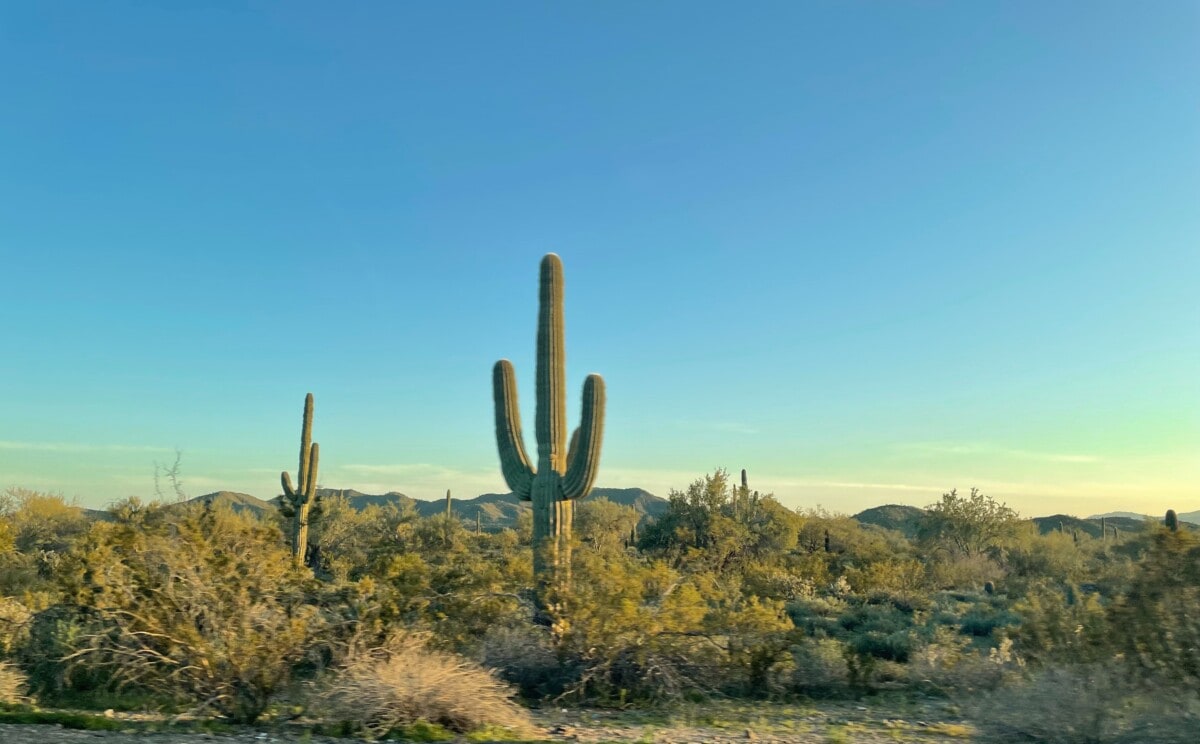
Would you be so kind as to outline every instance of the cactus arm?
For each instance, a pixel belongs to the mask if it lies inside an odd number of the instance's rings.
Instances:
[[[578,453],[578,447],[580,435],[580,428],[576,427],[571,436],[567,456],[567,471],[569,472],[576,456]]]
[[[565,341],[563,310],[563,266],[558,256],[552,253],[542,259],[540,271],[539,314],[537,340],[536,403],[536,435],[538,446],[538,470],[549,469],[562,474],[566,468]]]
[[[496,435],[503,477],[511,490],[522,500],[530,500],[534,474],[525,450],[521,429],[514,368],[508,360],[501,360],[495,364],[493,375],[495,410]]]
[[[568,499],[582,498],[590,492],[598,471],[603,433],[605,402],[605,386],[602,376],[592,374],[586,379],[583,390],[583,410],[576,453],[564,477],[562,485],[564,497]]]
[[[281,476],[281,482],[284,494],[288,500],[292,500],[296,497],[296,492],[293,486],[290,475],[287,471],[282,471]]]

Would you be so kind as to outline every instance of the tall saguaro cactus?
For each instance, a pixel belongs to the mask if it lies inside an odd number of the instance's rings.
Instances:
[[[493,369],[496,433],[502,472],[509,487],[520,499],[532,501],[533,515],[534,571],[541,591],[550,586],[566,587],[570,580],[570,546],[574,501],[589,494],[597,473],[603,432],[605,389],[602,377],[591,373],[584,382],[581,425],[573,432],[568,449],[566,424],[565,357],[563,306],[563,268],[558,255],[547,254],[541,261],[537,341],[536,408],[537,468],[532,467],[523,442],[514,368],[509,360],[498,360]]]
[[[291,544],[294,564],[298,566],[303,565],[308,542],[308,529],[313,507],[317,499],[316,492],[319,452],[319,445],[311,442],[314,398],[310,392],[306,397],[303,416],[297,487],[294,487],[288,471],[281,472],[281,481],[284,493],[281,503],[281,510],[285,517],[291,518]]]

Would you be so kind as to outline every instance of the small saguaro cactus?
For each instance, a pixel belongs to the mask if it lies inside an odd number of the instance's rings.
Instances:
[[[1176,512],[1172,509],[1168,509],[1165,516],[1165,526],[1172,532],[1176,532],[1178,529],[1178,518]]]
[[[447,489],[445,499],[446,512],[446,516],[447,520],[453,519],[453,511],[451,490]]]
[[[291,520],[291,543],[294,565],[303,566],[307,551],[309,522],[314,517],[313,508],[317,501],[317,485],[319,445],[311,441],[314,397],[310,392],[306,397],[303,416],[297,487],[294,487],[288,471],[281,472],[281,481],[284,493],[280,503],[280,509],[284,516]]]
[[[520,499],[532,501],[533,519],[534,573],[541,593],[550,586],[567,587],[570,580],[570,545],[574,501],[589,494],[597,473],[602,442],[605,396],[604,380],[593,373],[584,382],[581,425],[571,435],[569,449],[567,440],[564,324],[563,313],[563,270],[560,258],[551,252],[541,260],[537,341],[536,396],[536,432],[538,460],[536,470],[532,467],[523,442],[514,368],[509,360],[499,360],[493,370],[496,435],[502,472],[508,486]]]
[[[1106,520],[1103,516],[1100,519],[1100,538],[1102,542],[1107,541],[1107,531]]]

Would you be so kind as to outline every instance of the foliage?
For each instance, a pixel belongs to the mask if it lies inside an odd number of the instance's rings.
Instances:
[[[917,528],[918,541],[926,548],[943,552],[955,557],[971,557],[995,551],[1014,535],[1018,527],[1018,516],[1015,511],[985,495],[973,487],[968,496],[959,496],[956,489],[944,494],[941,501],[928,507]]]
[[[73,648],[66,660],[109,668],[115,682],[152,691],[165,699],[179,699],[201,709],[212,708],[224,716],[239,721],[255,721],[291,676],[294,666],[311,656],[327,625],[320,609],[309,601],[301,572],[295,572],[277,529],[223,509],[192,509],[177,520],[155,524],[97,524],[72,554],[61,579],[67,593],[89,618],[83,632],[67,641]]]

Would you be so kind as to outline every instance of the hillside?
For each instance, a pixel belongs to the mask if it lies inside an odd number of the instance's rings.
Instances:
[[[868,509],[853,516],[859,523],[873,525],[900,532],[909,538],[915,537],[920,519],[925,514],[925,510],[915,507],[903,505],[886,505]]]
[[[474,525],[478,514],[479,522],[484,529],[499,529],[514,526],[521,511],[528,508],[528,502],[522,503],[511,493],[500,494],[490,493],[467,499],[451,498],[453,514],[462,520]],[[384,494],[367,494],[351,489],[325,489],[319,489],[320,498],[345,497],[353,508],[360,510],[371,506],[410,503],[421,517],[439,515],[445,513],[445,499],[429,500],[415,499],[399,492],[391,492]],[[666,511],[668,502],[640,488],[615,489],[611,488],[594,488],[588,500],[603,499],[634,508],[644,520],[655,518]],[[192,498],[186,504],[211,502],[215,506],[227,506],[236,511],[247,510],[259,515],[274,508],[280,497],[264,500],[243,493],[220,491]],[[107,512],[95,512],[94,518],[107,518]]]
[[[1161,520],[1164,515],[1158,515],[1153,517],[1132,512],[1110,512],[1110,513],[1094,515],[1088,519],[1097,520],[1103,517],[1109,519],[1110,521],[1114,518],[1123,518],[1139,522],[1139,523],[1149,519]],[[1190,512],[1181,513],[1177,514],[1179,521],[1197,525],[1200,525],[1200,510]]]
[[[1045,534],[1062,529],[1069,535],[1075,529],[1094,538],[1100,537],[1100,517],[1084,519],[1061,514],[1044,517],[1039,517],[1029,520],[1036,524],[1040,534]],[[1114,527],[1124,533],[1131,533],[1139,531],[1144,527],[1147,517],[1131,518],[1123,516],[1105,516],[1105,526],[1110,530]],[[1193,530],[1200,529],[1196,524],[1188,523],[1183,523],[1185,528]]]

